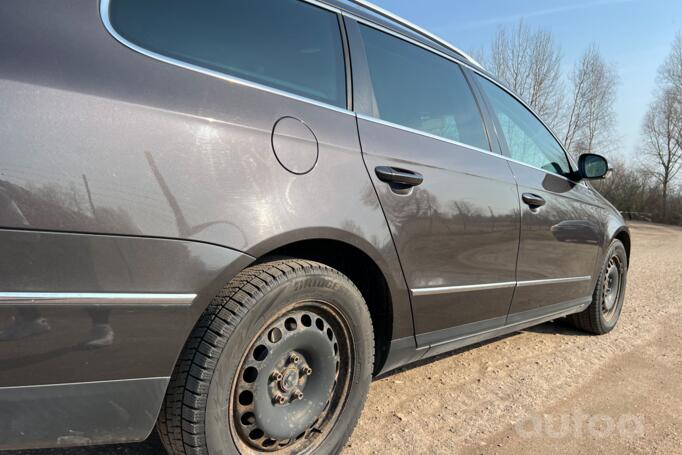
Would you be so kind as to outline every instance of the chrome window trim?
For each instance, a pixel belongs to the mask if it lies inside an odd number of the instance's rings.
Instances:
[[[472,64],[482,68],[482,65],[475,60],[471,56],[442,38],[411,22],[366,0],[349,0],[349,1],[395,22],[412,31],[425,37],[449,50],[454,52],[460,55]]]
[[[426,44],[413,39],[398,32],[385,27],[372,21],[355,15],[345,11],[341,11],[344,16],[359,23],[391,35],[397,38],[422,48],[439,56],[449,60],[456,64],[462,65],[500,88],[523,106],[541,123],[554,139],[564,153],[572,169],[576,169],[577,166],[571,157],[567,152],[555,133],[526,102],[521,99],[502,84],[483,72],[482,67],[478,67],[463,60],[459,60],[436,49]],[[525,166],[539,170],[551,175],[555,175],[571,182],[578,183],[562,175],[525,163],[519,161],[512,158],[501,155],[509,160]]]
[[[343,10],[342,15],[361,24],[393,36],[397,38],[424,49],[439,56],[458,64],[465,64],[465,62],[461,61],[426,44],[393,30],[364,18],[362,18],[351,13],[344,11]]]
[[[143,48],[127,40],[115,30],[109,19],[109,5],[111,0],[100,0],[100,17],[109,34],[126,47],[150,58],[232,83],[281,96],[301,102],[349,115],[356,115],[360,118],[447,142],[504,159],[574,183],[579,183],[564,176],[514,159],[507,156],[464,144],[424,132],[362,114],[357,114],[353,111],[309,98],[223,73],[180,61]],[[458,60],[425,44],[368,20],[354,15],[348,12],[316,0],[300,0],[342,15],[356,21],[399,38],[449,60],[456,64],[463,65],[501,88],[530,111],[550,132],[565,153],[571,164],[575,169],[575,164],[556,137],[554,133],[523,100],[521,100],[502,85],[465,61]]]
[[[342,9],[329,4],[322,1],[314,0],[299,0],[310,4],[311,4],[338,14],[342,14]]]
[[[163,306],[182,306],[191,305],[198,295],[193,293],[90,293],[68,292],[0,292],[0,305],[86,305],[121,306],[140,305]]]
[[[504,155],[499,155],[508,161],[517,164],[536,170],[541,171],[546,174],[562,179],[575,184],[581,184],[581,182],[577,182],[563,175],[555,173],[527,163],[508,157]]]
[[[572,169],[577,169],[577,165],[567,151],[562,143],[558,138],[553,129],[549,127],[539,115],[523,100],[498,81],[481,71],[477,68],[467,64],[464,62],[457,62],[469,68],[473,72],[484,78],[500,88],[523,106],[540,122],[555,140],[565,155]],[[531,165],[527,166],[542,170],[544,172],[566,178],[559,174],[553,173]],[[513,161],[517,162],[517,161],[510,158]],[[519,162],[519,164],[527,164]]]
[[[360,119],[374,123],[379,124],[397,129],[455,145],[474,151],[499,158],[511,162],[536,170],[540,171],[551,176],[563,179],[572,183],[578,183],[566,177],[529,164],[514,159],[501,154],[490,151],[439,136],[409,127],[405,126],[364,114],[356,113],[356,116]]]
[[[525,163],[503,155],[498,155],[507,161],[524,166],[525,167],[540,171],[548,175],[565,180],[566,181],[577,185],[582,183],[581,182],[577,182],[563,175],[548,171],[539,167]]]
[[[390,127],[423,136],[469,149],[475,151],[501,158],[507,158],[494,152],[482,149],[477,147],[453,140],[449,139],[420,130],[398,124],[371,116],[363,114],[356,113],[356,116],[360,119]]]
[[[531,114],[549,133],[563,152],[571,170],[578,169],[572,158],[556,135],[552,128],[550,128],[532,108],[502,84],[501,84],[485,74],[472,67],[468,68],[474,72],[489,81],[501,89],[528,110]],[[550,172],[549,173],[563,177],[563,175]],[[521,164],[527,164],[516,160],[512,160]],[[535,168],[542,169],[537,167],[528,165]]]
[[[344,108],[288,92],[234,76],[175,59],[146,49],[131,42],[117,32],[111,23],[109,16],[109,7],[111,0],[100,0],[100,17],[107,31],[119,42],[130,49],[153,59],[185,69],[216,78],[228,82],[289,98],[298,101],[354,116],[354,112]],[[341,15],[341,10],[333,7],[324,3],[313,0],[301,0],[305,2]]]
[[[592,276],[581,276],[579,277],[558,278],[548,279],[532,280],[503,282],[469,285],[432,287],[418,288],[411,289],[412,296],[421,296],[470,292],[518,287],[523,287],[539,285],[545,285],[560,284],[592,280]]]

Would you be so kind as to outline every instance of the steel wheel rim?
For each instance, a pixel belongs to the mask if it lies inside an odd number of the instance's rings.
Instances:
[[[611,320],[617,312],[618,310],[622,286],[622,265],[620,260],[617,256],[613,256],[608,262],[604,276],[603,285],[602,310],[602,314],[606,320]]]
[[[241,453],[299,453],[312,451],[319,446],[336,422],[347,398],[352,374],[352,340],[348,324],[341,314],[328,303],[320,301],[305,301],[294,304],[270,320],[252,340],[241,361],[231,388],[228,410],[231,416],[230,427],[234,440]],[[294,423],[288,435],[283,435],[281,421],[290,417]],[[311,339],[316,342],[315,347],[310,343]],[[268,354],[263,355],[263,346]],[[325,364],[323,357],[329,357]],[[295,418],[302,415],[306,418]]]

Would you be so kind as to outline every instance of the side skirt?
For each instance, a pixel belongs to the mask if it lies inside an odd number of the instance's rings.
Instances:
[[[382,375],[387,372],[405,365],[434,356],[512,333],[556,319],[580,312],[587,308],[591,302],[591,296],[537,310],[533,310],[509,316],[505,325],[488,330],[484,329],[475,333],[455,337],[432,343],[430,345],[418,348],[414,337],[408,337],[392,341],[387,361],[381,371]]]

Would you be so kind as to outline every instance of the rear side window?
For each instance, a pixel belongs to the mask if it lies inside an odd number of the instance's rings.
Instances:
[[[413,44],[366,26],[360,25],[361,33],[366,51],[370,75],[375,97],[375,117],[394,123],[486,150],[490,149],[484,128],[482,118],[474,97],[459,65]]]
[[[568,174],[571,170],[565,153],[557,141],[545,126],[525,107],[510,95],[496,85],[481,76],[477,76],[481,86],[489,101],[500,126],[508,147],[511,159],[513,159],[550,172],[562,175]]]
[[[177,60],[258,83],[340,107],[346,107],[345,67],[339,22],[335,13],[298,0],[111,0],[109,13],[112,26],[120,35],[140,47]]]

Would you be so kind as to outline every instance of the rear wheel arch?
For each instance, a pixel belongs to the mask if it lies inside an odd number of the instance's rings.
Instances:
[[[337,270],[348,277],[359,289],[368,306],[374,328],[375,346],[374,375],[378,374],[385,364],[393,337],[400,336],[407,330],[412,334],[413,330],[409,300],[405,283],[395,283],[396,277],[391,284],[390,265],[382,253],[363,238],[337,228],[307,228],[283,233],[242,251],[243,257],[220,275],[206,288],[200,293],[189,317],[192,322],[188,325],[185,342],[187,342],[194,327],[201,322],[202,316],[211,301],[221,290],[227,284],[243,270],[256,264],[283,257],[312,260],[324,264]],[[180,359],[181,350],[178,350],[174,366]],[[401,326],[396,333],[396,326],[399,322]]]
[[[283,257],[311,260],[324,264],[337,270],[349,278],[361,292],[367,304],[374,328],[375,344],[375,359],[374,370],[375,374],[381,370],[386,360],[392,339],[394,318],[392,293],[384,272],[374,259],[364,251],[358,247],[342,241],[325,238],[317,238],[298,241],[280,246],[259,256],[256,263],[264,262]]]

